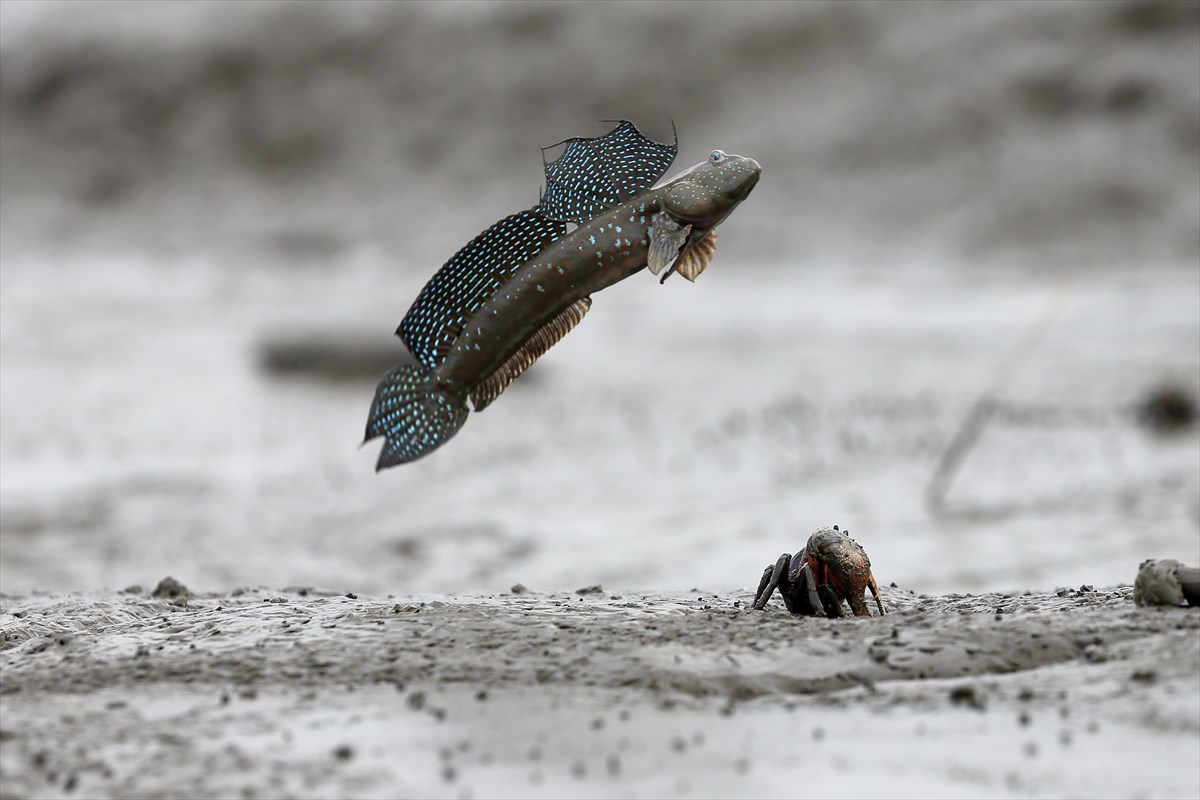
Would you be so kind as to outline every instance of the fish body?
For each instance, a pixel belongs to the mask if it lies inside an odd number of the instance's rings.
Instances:
[[[569,140],[562,156],[546,165],[547,190],[538,206],[501,220],[455,254],[424,287],[397,331],[420,364],[397,367],[378,384],[365,437],[386,436],[377,470],[414,460],[433,451],[456,433],[467,417],[467,401],[480,412],[531,364],[579,322],[590,307],[593,294],[648,267],[656,274],[671,264],[663,280],[676,270],[692,281],[710,262],[715,245],[715,228],[750,193],[761,171],[755,160],[714,150],[708,160],[659,185],[653,185],[673,160],[676,147],[649,141],[630,123],[624,122],[604,137]]]
[[[652,215],[659,212],[653,198],[624,203],[582,225],[550,245],[515,273],[511,279],[484,303],[458,337],[446,358],[433,372],[448,383],[469,388],[500,366],[526,341],[566,308],[646,268]]]

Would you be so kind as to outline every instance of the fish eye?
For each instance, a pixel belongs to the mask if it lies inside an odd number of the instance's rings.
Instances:
[[[725,157],[725,153],[720,150],[713,150],[710,155],[710,160],[715,163],[721,162]]]

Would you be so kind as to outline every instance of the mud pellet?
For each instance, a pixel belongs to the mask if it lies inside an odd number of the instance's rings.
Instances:
[[[985,702],[973,686],[961,686],[953,689],[949,694],[949,699],[953,705],[964,705],[974,709],[982,711],[985,707]]]

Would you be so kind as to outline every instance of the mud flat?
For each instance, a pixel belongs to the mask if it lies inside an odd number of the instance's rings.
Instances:
[[[856,796],[1193,796],[1200,792],[1200,609],[1139,609],[1129,588],[1060,590],[1053,594],[917,595],[886,587],[887,617],[835,620],[792,618],[778,602],[764,613],[751,611],[746,593],[606,593],[596,587],[580,592],[371,598],[294,587],[170,598],[139,592],[3,597],[0,613],[0,769],[4,797],[117,797]]]

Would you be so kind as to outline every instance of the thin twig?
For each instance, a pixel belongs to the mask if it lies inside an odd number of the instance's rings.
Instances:
[[[1065,276],[1046,299],[1002,360],[987,387],[975,402],[947,447],[931,477],[925,491],[926,503],[931,512],[939,515],[944,510],[946,494],[965,457],[976,444],[998,407],[998,398],[1016,376],[1063,311],[1075,288],[1075,282]]]

